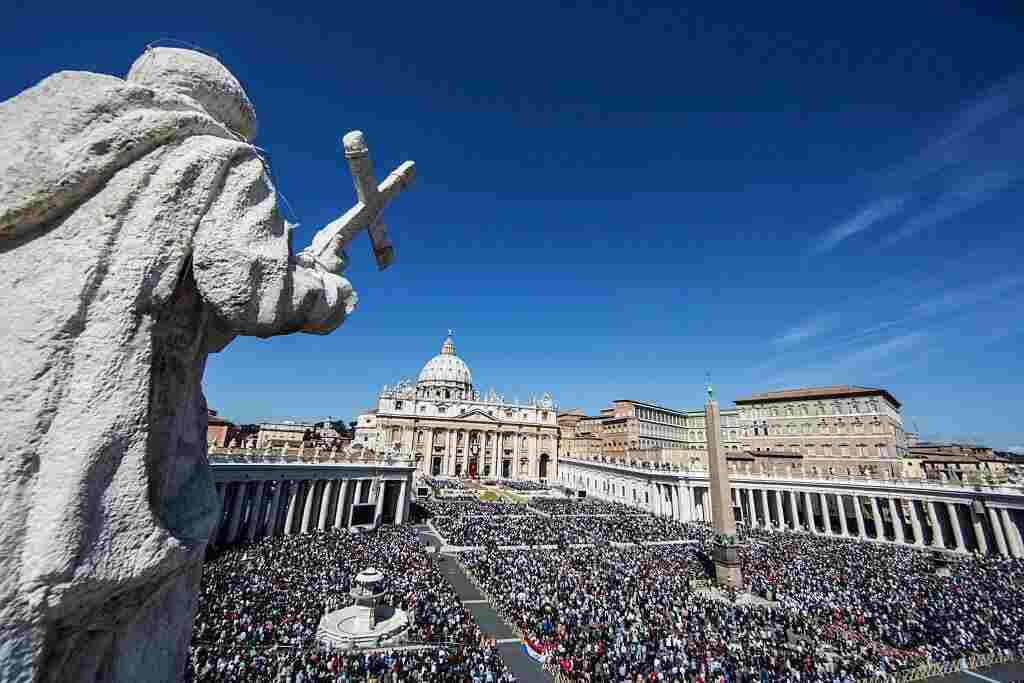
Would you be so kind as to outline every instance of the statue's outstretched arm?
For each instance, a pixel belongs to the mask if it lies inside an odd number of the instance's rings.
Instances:
[[[295,258],[291,251],[289,230],[278,210],[276,193],[262,162],[250,147],[245,146],[226,172],[222,187],[201,221],[194,240],[193,266],[196,282],[201,294],[218,318],[218,324],[232,334],[266,337],[299,331],[326,334],[338,327],[355,307],[357,296],[347,280],[319,264]]]

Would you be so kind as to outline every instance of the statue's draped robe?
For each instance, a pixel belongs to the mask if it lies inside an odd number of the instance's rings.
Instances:
[[[268,336],[297,331],[325,333],[339,326],[356,301],[345,279],[295,262],[268,174],[254,148],[217,122],[190,98],[137,86],[111,76],[63,71],[0,105],[0,149],[11,150],[0,162],[0,445],[0,680],[64,680],[72,673],[82,680],[159,680],[181,673],[187,639],[203,552],[220,510],[206,458],[206,406],[200,385],[207,352],[220,350],[234,335]]]

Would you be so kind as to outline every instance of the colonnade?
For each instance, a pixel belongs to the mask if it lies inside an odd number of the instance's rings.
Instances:
[[[906,544],[918,548],[1024,557],[1024,496],[1019,491],[988,494],[981,492],[965,493],[961,487],[945,491],[896,490],[881,480],[876,487],[841,487],[804,480],[790,484],[777,481],[760,483],[732,482],[730,495],[737,520],[751,527],[806,532],[824,536]],[[565,485],[588,491],[588,496],[625,503],[680,521],[694,520],[712,522],[707,477],[672,477],[619,466],[606,468],[579,466],[562,460],[560,478]]]
[[[290,476],[286,478],[216,482],[220,508],[219,522],[211,537],[211,543],[218,545],[252,542],[263,538],[348,527],[366,521],[354,519],[353,511],[356,505],[374,505],[371,523],[374,528],[383,523],[401,524],[407,519],[410,494],[409,477],[395,478],[348,478],[312,474],[305,476]]]

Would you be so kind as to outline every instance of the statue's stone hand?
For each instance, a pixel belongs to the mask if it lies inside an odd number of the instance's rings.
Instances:
[[[330,273],[340,274],[347,269],[349,262],[342,234],[337,234],[331,241],[329,245],[319,256],[315,256],[312,250],[312,246],[305,249],[297,254],[296,260],[303,266]]]

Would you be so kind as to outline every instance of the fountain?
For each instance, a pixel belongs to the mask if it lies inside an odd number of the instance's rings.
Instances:
[[[353,605],[327,613],[322,617],[318,629],[318,638],[324,644],[348,649],[377,647],[394,644],[402,640],[409,626],[409,615],[403,610],[380,605],[380,599],[385,593],[382,584],[385,575],[378,570],[371,567],[359,572],[349,593],[354,600]]]

